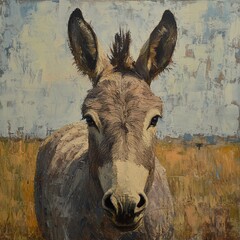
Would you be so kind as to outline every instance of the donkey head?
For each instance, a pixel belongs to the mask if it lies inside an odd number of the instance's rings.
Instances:
[[[165,11],[160,22],[152,32],[148,40],[144,45],[136,62],[129,56],[130,33],[125,34],[121,31],[115,35],[115,41],[111,50],[112,56],[108,58],[100,51],[96,35],[91,27],[84,19],[81,11],[77,9],[71,14],[68,25],[68,30],[70,46],[76,65],[81,72],[88,75],[93,85],[82,106],[82,113],[87,123],[89,130],[89,150],[90,172],[92,178],[102,193],[102,205],[109,217],[117,228],[124,230],[138,227],[144,215],[144,211],[148,203],[148,193],[152,185],[155,166],[154,145],[157,120],[162,116],[162,101],[152,93],[149,86],[154,78],[165,69],[170,62],[175,47],[177,35],[177,27],[173,14],[169,11]]]

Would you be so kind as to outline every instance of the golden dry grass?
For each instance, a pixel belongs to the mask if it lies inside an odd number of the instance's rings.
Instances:
[[[33,193],[34,177],[36,156],[39,145],[39,141],[24,142],[23,140],[17,140],[17,141],[5,139],[0,141],[0,218],[0,239],[21,240],[30,239],[34,240],[41,239],[37,228],[37,224],[34,212]]]
[[[235,240],[240,239],[240,147],[239,143],[221,143],[214,145],[209,145],[205,144],[200,149],[192,142],[185,143],[179,140],[166,140],[160,142],[155,150],[160,160],[167,170],[170,187],[174,197],[176,214],[175,221],[175,231],[177,239],[182,240],[191,238],[207,240]],[[19,140],[1,139],[0,145],[0,240],[10,239],[13,240],[41,240],[34,213],[33,194],[33,183],[35,168],[35,161],[37,152],[40,142],[36,140],[27,141]]]
[[[195,236],[195,239],[214,240],[235,240],[240,239],[240,145],[228,143],[224,144],[222,143],[215,145],[204,145],[200,149],[193,143],[185,144],[176,140],[168,143],[163,142],[157,146],[157,155],[167,170],[168,178],[171,190],[175,200],[175,209],[176,213],[175,222],[175,233],[177,239],[188,239]]]

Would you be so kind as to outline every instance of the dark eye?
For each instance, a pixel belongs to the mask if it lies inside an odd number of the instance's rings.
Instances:
[[[158,115],[154,116],[151,120],[150,124],[149,125],[150,128],[151,126],[154,127],[157,125],[158,120],[160,116]]]
[[[96,125],[92,117],[88,115],[83,118],[85,119],[88,126],[91,127],[96,127]]]

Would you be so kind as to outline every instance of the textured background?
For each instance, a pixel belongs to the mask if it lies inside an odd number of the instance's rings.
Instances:
[[[240,240],[240,147],[239,143],[240,127],[240,6],[239,0],[231,1],[130,1],[113,2],[60,0],[45,1],[27,0],[0,0],[0,136],[8,138],[0,138],[0,240],[41,240],[34,212],[33,191],[36,156],[41,141],[35,139],[44,137],[63,125],[80,119],[80,107],[87,90],[91,87],[88,79],[78,74],[72,60],[67,41],[67,22],[70,14],[75,7],[80,7],[87,21],[90,21],[104,49],[108,51],[115,34],[121,25],[124,29],[130,29],[132,34],[132,55],[136,58],[141,47],[159,21],[165,9],[169,9],[175,14],[178,25],[178,40],[171,69],[165,72],[153,83],[152,88],[164,101],[164,117],[159,125],[159,136],[166,138],[159,142],[156,149],[156,154],[167,171],[170,188],[174,198],[176,216],[174,222],[176,240],[190,239],[199,240]],[[31,140],[15,139],[22,136],[31,137]],[[182,138],[174,139],[166,136],[174,137],[185,136]],[[218,135],[224,138],[217,137],[212,135]]]
[[[0,136],[19,136],[44,137],[52,131],[66,124],[80,119],[80,106],[90,84],[87,78],[80,75],[72,64],[73,60],[68,47],[67,36],[67,22],[70,14],[75,7],[80,7],[83,12],[85,19],[91,23],[104,49],[109,52],[109,47],[120,26],[131,31],[132,35],[132,55],[136,58],[142,45],[147,39],[150,33],[160,20],[164,10],[169,9],[175,14],[178,26],[178,41],[173,59],[174,63],[169,71],[165,71],[152,85],[154,92],[164,100],[164,117],[159,126],[159,137],[169,136],[174,137],[185,135],[186,138],[194,134],[229,136],[239,136],[240,131],[240,1],[137,1],[103,2],[63,0],[41,1],[10,1],[0,0]]]

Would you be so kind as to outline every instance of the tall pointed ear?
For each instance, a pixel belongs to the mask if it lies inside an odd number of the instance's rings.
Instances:
[[[175,19],[173,14],[168,10],[166,10],[163,15],[161,20],[152,32],[148,40],[144,45],[141,50],[140,54],[135,64],[136,70],[145,80],[149,85],[154,78],[167,67],[167,65],[171,62],[171,58],[176,44],[177,36],[177,27]]]
[[[98,75],[102,72],[104,68],[104,64],[103,64],[105,56],[99,51],[99,48],[96,35],[93,30],[91,26],[84,19],[81,10],[77,8],[72,13],[69,19],[68,24],[68,34],[69,38],[70,48],[75,60],[75,62],[78,68],[83,74],[87,74],[94,85],[97,83]]]

